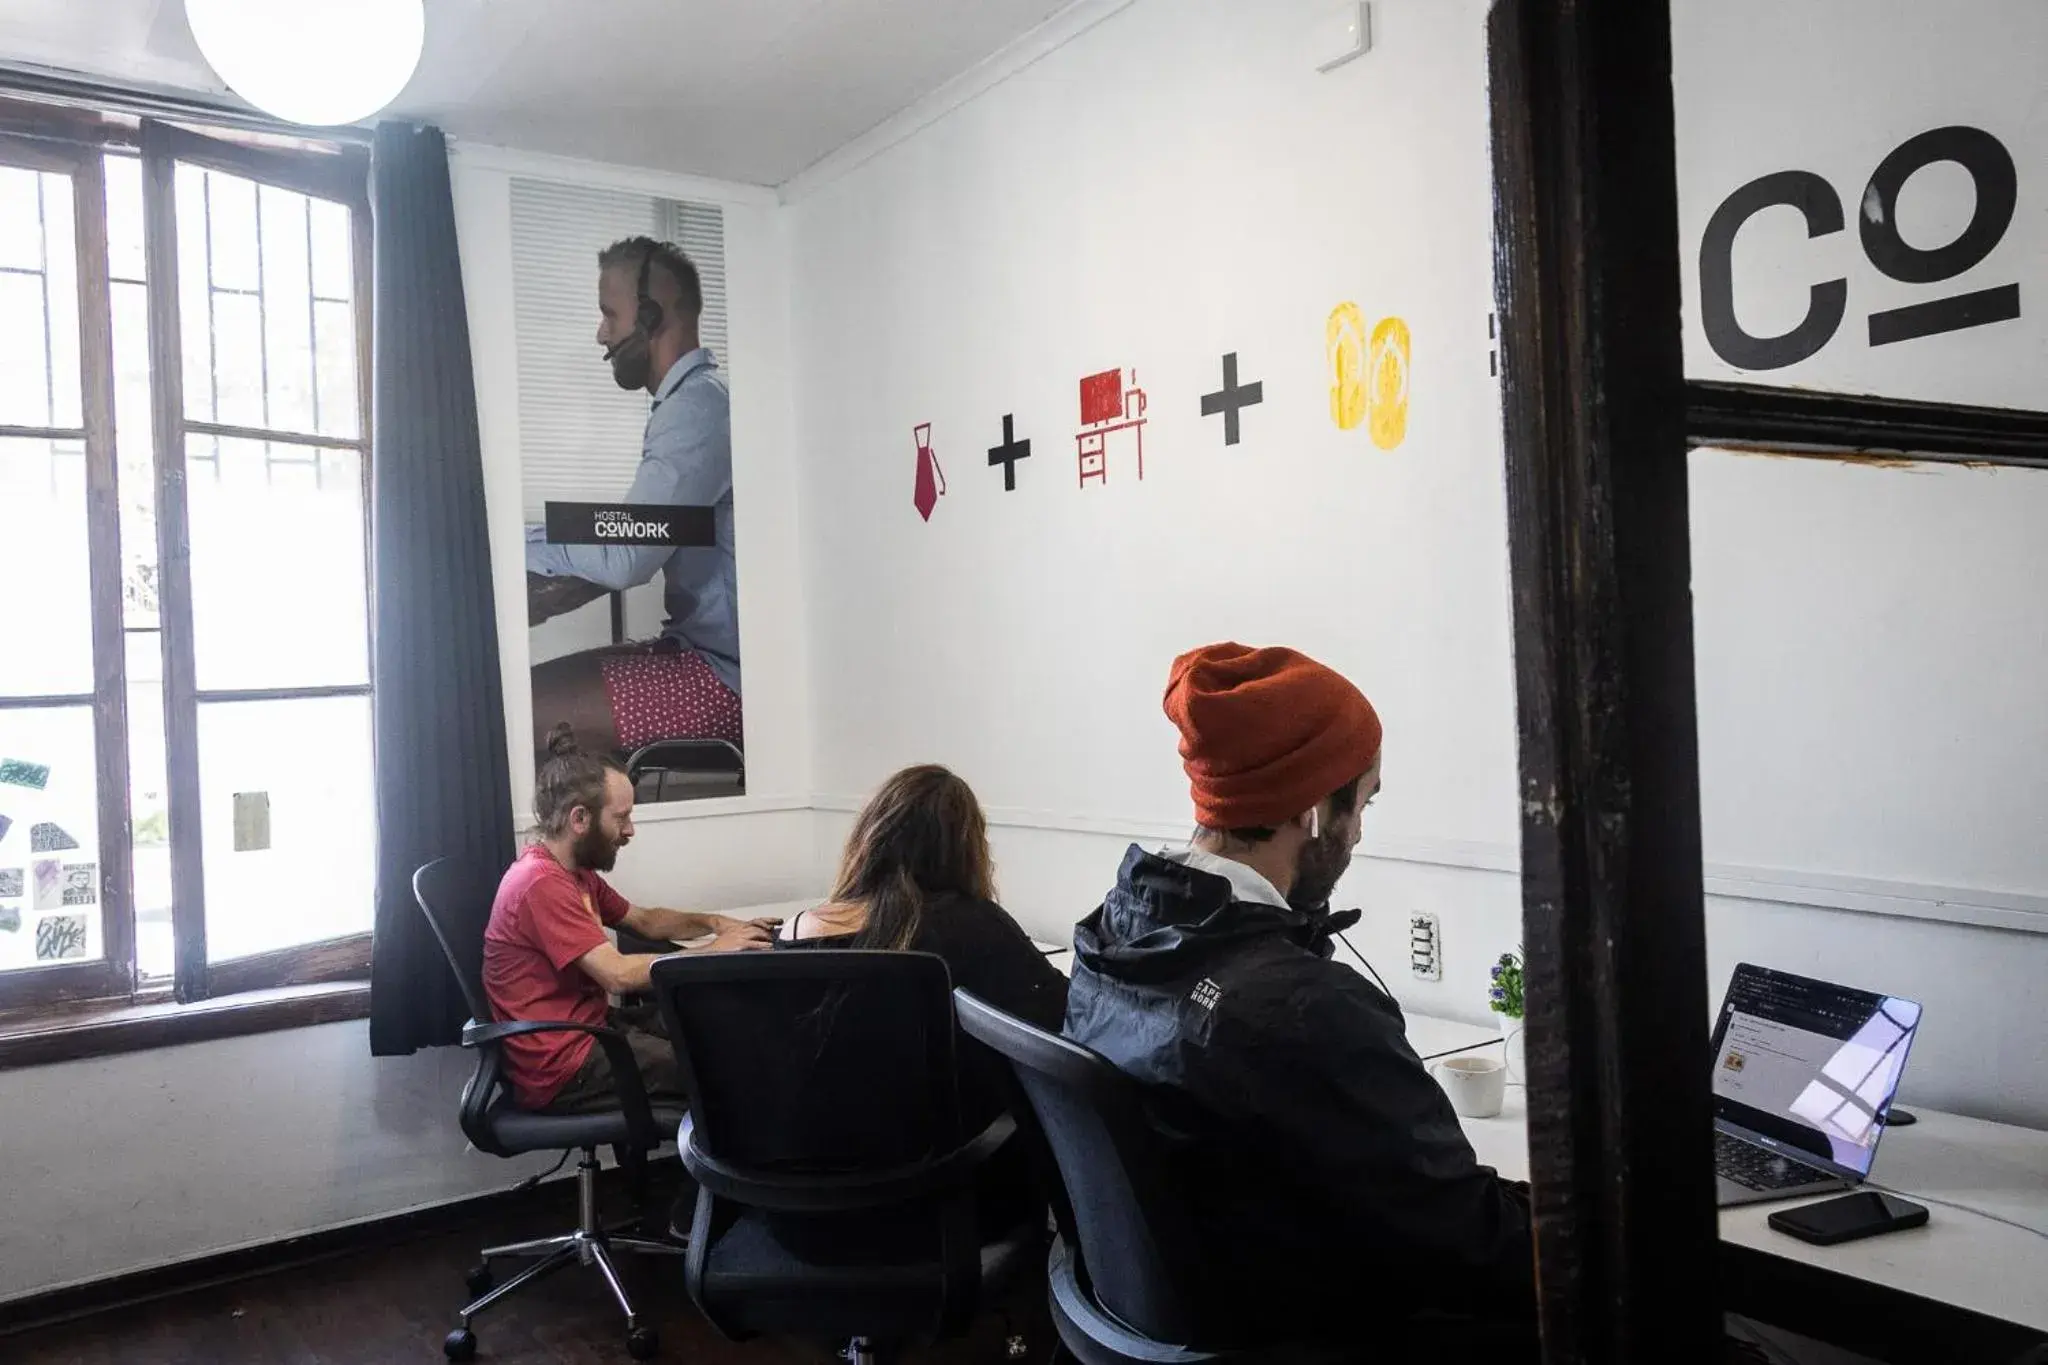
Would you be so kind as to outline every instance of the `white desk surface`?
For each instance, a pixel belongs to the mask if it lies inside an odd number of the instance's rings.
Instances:
[[[1813,1200],[1749,1205],[1720,1211],[1719,1224],[1723,1241],[1968,1309],[2036,1330],[2048,1331],[2048,1239],[1935,1201],[1947,1199],[2048,1231],[2048,1132],[1996,1124],[1918,1108],[1919,1123],[1888,1131],[1880,1144],[1871,1179],[1929,1207],[1928,1225],[1833,1247],[1815,1247],[1768,1228],[1769,1213]],[[1498,1118],[1460,1120],[1480,1161],[1515,1179],[1528,1178],[1525,1090],[1511,1086],[1503,1113]]]
[[[1930,1207],[1927,1226],[1831,1247],[1817,1247],[1776,1232],[1767,1226],[1769,1213],[1803,1201],[1752,1205],[1720,1211],[1719,1227],[1725,1241],[2048,1332],[2048,1238],[1938,1201],[1971,1206],[2048,1232],[2048,1133],[1917,1108],[1919,1123],[1890,1130],[1882,1140],[1871,1179]],[[1503,1113],[1496,1118],[1460,1120],[1480,1160],[1510,1179],[1527,1180],[1529,1169],[1524,1089],[1511,1085]],[[1409,1042],[1423,1056],[1499,1040],[1497,1029],[1410,1012],[1407,1016]],[[816,901],[797,901],[727,913],[792,916]],[[1070,972],[1072,954],[1061,945],[1039,943],[1058,967]]]

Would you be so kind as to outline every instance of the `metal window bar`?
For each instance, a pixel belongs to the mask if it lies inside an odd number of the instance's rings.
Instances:
[[[264,187],[256,185],[251,196],[256,255],[256,285],[254,292],[257,308],[257,354],[259,381],[259,405],[262,416],[261,426],[272,427],[269,361],[269,334],[267,288],[267,259],[264,236],[263,209]],[[266,473],[269,467],[270,450],[265,444]]]
[[[320,431],[325,429],[325,416],[322,410],[319,356],[318,294],[313,282],[313,263],[315,246],[311,208],[309,204],[301,216],[304,223],[309,300],[307,312],[307,337],[312,370],[312,386],[311,397],[314,431]]]
[[[51,323],[52,301],[50,286],[50,269],[49,227],[46,197],[48,172],[35,175],[36,197],[37,239],[40,256],[40,269],[36,272],[41,298],[45,386],[45,416],[53,423],[57,415],[54,378],[55,372],[54,337]]]

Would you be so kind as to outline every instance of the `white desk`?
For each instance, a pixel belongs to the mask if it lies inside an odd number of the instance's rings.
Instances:
[[[1832,1247],[1814,1247],[1768,1228],[1769,1213],[1807,1201],[1788,1201],[1721,1210],[1718,1223],[1723,1241],[2048,1333],[2048,1239],[1935,1201],[1950,1200],[2048,1230],[2048,1133],[1918,1109],[1919,1123],[1885,1133],[1871,1179],[1928,1205],[1931,1220],[1923,1227]],[[1480,1161],[1515,1179],[1528,1178],[1525,1091],[1512,1086],[1501,1117],[1460,1121]]]
[[[821,898],[808,899],[753,905],[715,912],[741,919],[772,918],[787,922],[793,919],[801,912],[815,908],[824,903]]]

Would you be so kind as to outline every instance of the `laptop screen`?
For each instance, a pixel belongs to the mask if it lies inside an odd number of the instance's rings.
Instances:
[[[1921,1012],[1918,1003],[1744,964],[1735,971],[1715,1032],[1712,1086],[1717,1119],[1739,1127],[1767,1144],[1821,1159],[1858,1177],[1867,1176],[1883,1126],[1881,1119],[1895,1095]]]

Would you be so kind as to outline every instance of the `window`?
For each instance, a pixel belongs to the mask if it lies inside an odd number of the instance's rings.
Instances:
[[[367,968],[374,870],[367,536],[367,162],[356,153],[223,143],[168,126],[66,121],[53,139],[0,137],[0,583],[0,857],[0,1007],[18,1009],[74,1000],[208,996],[362,974]]]

